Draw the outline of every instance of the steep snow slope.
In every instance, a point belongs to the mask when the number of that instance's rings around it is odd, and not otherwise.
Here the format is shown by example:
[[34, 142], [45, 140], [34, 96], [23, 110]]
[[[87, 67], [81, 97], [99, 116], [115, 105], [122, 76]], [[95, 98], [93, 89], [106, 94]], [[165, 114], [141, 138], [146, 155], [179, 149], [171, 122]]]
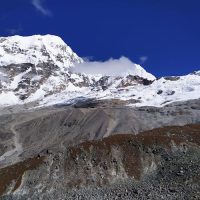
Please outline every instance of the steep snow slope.
[[33, 36], [24, 37], [20, 36], [2, 37], [0, 39], [0, 66], [7, 66], [13, 64], [31, 63], [32, 64], [37, 65], [40, 63], [50, 63], [59, 66], [62, 71], [65, 71], [65, 68], [69, 68], [69, 66], [72, 66], [74, 62], [82, 62], [82, 59], [75, 54], [70, 47], [66, 45], [62, 39], [57, 36], [49, 35], [42, 36], [40, 35], [35, 35]]
[[56, 36], [50, 35], [41, 36], [39, 35], [33, 35], [35, 36], [23, 37], [19, 36], [5, 37], [0, 37], [0, 105], [10, 105], [14, 104], [23, 103], [23, 100], [27, 99], [31, 96], [30, 100], [36, 100], [43, 95], [54, 94], [52, 93], [60, 92], [63, 88], [67, 87], [67, 81], [69, 74], [69, 68], [73, 66], [76, 63], [80, 63], [84, 61], [76, 55], [71, 49], [70, 47], [66, 45], [62, 39]]
[[[66, 45], [62, 39], [56, 36], [48, 35], [43, 36], [37, 35], [26, 37], [19, 36], [5, 37], [0, 37], [0, 107], [34, 102], [33, 106], [43, 106], [64, 103], [68, 104], [73, 103], [82, 99], [116, 99], [125, 100], [131, 106], [163, 106], [172, 102], [181, 101], [200, 98], [200, 72], [198, 71], [188, 75], [180, 77], [167, 77], [156, 80], [154, 76], [146, 71], [140, 66], [123, 57], [118, 60], [111, 60], [101, 63], [101, 67], [97, 68], [94, 74], [94, 67], [98, 66], [99, 62], [85, 62], [72, 51], [70, 47]], [[120, 72], [124, 69], [124, 73], [112, 72], [113, 66], [117, 68]], [[105, 74], [102, 70], [102, 68], [106, 69]]]

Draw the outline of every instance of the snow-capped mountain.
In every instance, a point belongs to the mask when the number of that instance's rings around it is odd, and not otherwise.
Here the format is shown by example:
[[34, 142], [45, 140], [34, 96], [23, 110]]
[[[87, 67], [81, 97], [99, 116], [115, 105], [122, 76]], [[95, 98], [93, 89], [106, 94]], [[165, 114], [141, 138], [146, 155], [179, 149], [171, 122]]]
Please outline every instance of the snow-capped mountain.
[[66, 45], [62, 39], [56, 36], [48, 35], [43, 36], [37, 35], [28, 37], [15, 36], [9, 37], [4, 37], [0, 38], [0, 80], [1, 104], [15, 104], [21, 102], [19, 101], [31, 97], [30, 101], [33, 100], [37, 100], [37, 97], [41, 97], [51, 92], [53, 93], [62, 89], [66, 83], [67, 77], [69, 73], [68, 69], [74, 65], [74, 63], [80, 63], [84, 61], [76, 55], [71, 49], [70, 47]]
[[27, 63], [35, 65], [46, 63], [50, 64], [55, 65], [63, 72], [75, 63], [79, 63], [83, 60], [77, 56], [72, 50], [60, 37], [51, 35], [47, 35], [43, 36], [39, 35], [35, 35], [33, 36], [24, 37], [20, 36], [2, 37], [0, 39], [0, 66], [7, 66], [13, 64], [18, 64]]
[[[113, 99], [117, 99], [124, 100], [130, 103], [134, 106], [162, 106], [175, 101], [180, 101], [190, 99], [200, 98], [200, 72], [195, 72], [186, 76], [178, 77], [168, 77], [157, 80], [153, 75], [147, 72], [140, 66], [129, 61], [122, 57], [118, 60], [109, 61], [105, 63], [105, 68], [109, 73], [109, 67], [111, 64], [120, 68], [125, 69], [124, 73], [112, 74], [99, 72], [96, 74], [90, 72], [93, 68], [94, 62], [84, 62], [82, 58], [78, 57], [62, 39], [56, 36], [48, 35], [43, 36], [37, 35], [26, 37], [19, 36], [5, 37], [0, 37], [0, 106], [6, 106], [34, 102], [42, 106], [60, 103], [68, 103], [73, 102], [80, 98]], [[125, 62], [127, 67], [122, 64]]]

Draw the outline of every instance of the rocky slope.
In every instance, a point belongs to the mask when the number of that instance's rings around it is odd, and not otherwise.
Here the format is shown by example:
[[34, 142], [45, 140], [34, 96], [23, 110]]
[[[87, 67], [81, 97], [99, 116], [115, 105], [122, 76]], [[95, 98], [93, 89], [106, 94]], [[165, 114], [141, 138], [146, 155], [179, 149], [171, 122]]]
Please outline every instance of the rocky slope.
[[199, 166], [200, 154], [200, 146], [199, 139], [200, 129], [199, 125], [189, 125], [181, 127], [167, 127], [141, 133], [136, 136], [127, 134], [112, 136], [99, 141], [95, 141], [85, 142], [77, 146], [66, 148], [65, 151], [54, 154], [49, 150], [35, 157], [5, 168], [0, 169], [0, 191], [2, 195], [5, 191], [14, 193], [3, 196], [2, 199], [67, 199], [199, 199], [200, 193], [200, 170]]
[[167, 126], [177, 125], [181, 126], [187, 124], [200, 124], [200, 100], [187, 101], [189, 102], [176, 103], [160, 108], [149, 107], [131, 108], [124, 107], [124, 102], [108, 101], [101, 101], [95, 104], [82, 104], [84, 103], [60, 107], [50, 107], [37, 110], [32, 110], [10, 114], [6, 113], [0, 116], [0, 130], [2, 141], [0, 141], [0, 165], [4, 166], [12, 163], [17, 162], [23, 158], [28, 158], [38, 154], [46, 149], [55, 147], [57, 150], [65, 146], [75, 145], [83, 141], [100, 139], [115, 134], [125, 134], [129, 133], [136, 134], [140, 132], [160, 127]]
[[[187, 102], [175, 103], [159, 108], [152, 107], [128, 108], [124, 106], [124, 102], [115, 101], [83, 102], [73, 105], [45, 108], [14, 113], [1, 113], [0, 120], [0, 134], [1, 138], [0, 147], [0, 172], [1, 176], [0, 189], [3, 199], [26, 199], [30, 197], [34, 199], [74, 198], [93, 199], [99, 195], [98, 199], [113, 199], [125, 194], [125, 199], [133, 198], [138, 199], [144, 198], [159, 199], [161, 193], [159, 188], [162, 183], [163, 198], [177, 198], [198, 196], [199, 179], [195, 182], [197, 164], [199, 160], [199, 148], [200, 100], [192, 100]], [[186, 170], [183, 175], [178, 174], [182, 167]], [[160, 170], [166, 165], [166, 170], [162, 175]], [[172, 179], [171, 185], [167, 185], [169, 181], [167, 178]], [[189, 126], [182, 126], [186, 124], [198, 124]], [[180, 186], [182, 180], [187, 181]], [[177, 125], [180, 127], [168, 127]], [[154, 131], [148, 131], [160, 127]], [[153, 185], [147, 189], [147, 185]], [[142, 130], [147, 132], [141, 134]]]

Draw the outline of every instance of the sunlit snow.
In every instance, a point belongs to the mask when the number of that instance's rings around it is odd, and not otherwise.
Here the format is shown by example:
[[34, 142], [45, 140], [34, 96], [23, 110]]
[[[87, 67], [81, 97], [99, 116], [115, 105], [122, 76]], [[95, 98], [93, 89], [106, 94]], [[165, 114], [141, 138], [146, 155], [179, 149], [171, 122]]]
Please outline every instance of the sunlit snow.
[[[122, 57], [119, 59], [112, 59], [102, 62], [85, 62], [74, 53], [69, 46], [66, 45], [62, 39], [56, 36], [46, 35], [44, 36], [36, 35], [34, 36], [24, 37], [20, 36], [4, 37], [0, 37], [0, 106], [5, 106], [35, 102], [40, 106], [45, 106], [62, 103], [71, 103], [81, 98], [111, 99], [134, 100], [134, 104], [128, 103], [128, 106], [155, 106], [160, 107], [168, 104], [174, 102], [200, 98], [200, 71], [185, 76], [166, 78], [161, 78], [157, 80], [153, 75], [145, 71], [141, 66], [131, 62], [128, 58]], [[18, 68], [19, 66], [26, 63], [31, 63], [36, 68], [34, 73], [30, 67], [24, 70], [18, 69], [18, 71], [14, 69], [6, 70], [11, 65], [18, 64]], [[48, 68], [49, 62], [59, 68], [50, 72], [49, 76], [43, 74], [43, 66], [44, 62]], [[25, 86], [34, 88], [29, 95], [25, 87], [21, 87], [18, 91], [17, 89], [19, 85], [24, 79], [25, 76], [27, 80], [30, 80], [33, 85], [27, 85], [25, 81]], [[153, 82], [146, 85], [136, 81], [127, 78], [129, 75], [144, 78]], [[18, 99], [20, 94], [28, 95], [29, 96], [23, 100]], [[122, 86], [122, 82], [127, 84]], [[37, 87], [33, 84], [38, 84]], [[40, 70], [42, 73], [38, 74]]]

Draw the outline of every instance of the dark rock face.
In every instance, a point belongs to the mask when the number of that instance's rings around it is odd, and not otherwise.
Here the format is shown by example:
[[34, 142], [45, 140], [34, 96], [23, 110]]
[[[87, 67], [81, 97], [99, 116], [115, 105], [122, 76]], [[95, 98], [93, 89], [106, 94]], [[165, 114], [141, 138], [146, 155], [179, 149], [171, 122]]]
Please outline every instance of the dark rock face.
[[123, 87], [129, 86], [131, 85], [138, 84], [149, 85], [153, 83], [153, 81], [143, 78], [142, 78], [138, 76], [128, 75], [124, 81], [123, 79], [120, 86]]
[[167, 76], [169, 77], [164, 77], [165, 80], [176, 81], [180, 79], [180, 77], [176, 76]]
[[[13, 81], [15, 77], [21, 74], [23, 74], [21, 78], [20, 82], [18, 82], [15, 88], [13, 88], [14, 91], [17, 96], [22, 100], [24, 100], [28, 98], [32, 93], [36, 92], [45, 81], [52, 75], [56, 76], [56, 71], [60, 71], [58, 67], [50, 63], [47, 63], [39, 64], [36, 66], [32, 64], [28, 63], [25, 63], [21, 64], [17, 64], [19, 65], [14, 64], [2, 67], [1, 66], [1, 71], [5, 73], [7, 76], [8, 82]], [[5, 90], [7, 89], [2, 86], [0, 88], [0, 92]], [[34, 78], [37, 77], [41, 77], [37, 79]], [[22, 89], [23, 93], [20, 93]]]

